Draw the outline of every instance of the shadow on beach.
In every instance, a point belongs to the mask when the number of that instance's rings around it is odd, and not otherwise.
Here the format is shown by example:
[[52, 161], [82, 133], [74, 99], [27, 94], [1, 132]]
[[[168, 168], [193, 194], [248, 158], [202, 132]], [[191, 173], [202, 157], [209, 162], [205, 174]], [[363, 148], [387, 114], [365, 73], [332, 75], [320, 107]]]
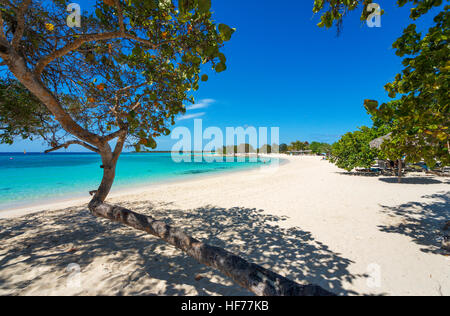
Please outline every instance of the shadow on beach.
[[450, 180], [444, 180], [438, 178], [434, 176], [411, 176], [405, 175], [401, 178], [401, 182], [399, 183], [397, 175], [390, 175], [386, 176], [386, 174], [382, 174], [374, 172], [335, 172], [340, 175], [360, 177], [367, 177], [378, 178], [379, 181], [391, 184], [413, 184], [421, 185], [436, 184], [441, 184], [443, 183], [450, 184]]
[[381, 176], [377, 173], [373, 172], [336, 172], [337, 174], [349, 176], [367, 177], [378, 177]]
[[400, 220], [400, 224], [385, 226], [379, 226], [380, 230], [384, 232], [401, 234], [409, 237], [417, 244], [423, 246], [420, 250], [426, 253], [442, 254], [443, 250], [440, 249], [441, 245], [439, 238], [443, 236], [442, 228], [446, 222], [450, 220], [450, 191], [422, 197], [431, 201], [427, 202], [412, 202], [393, 207], [383, 206], [383, 212], [392, 217]]
[[[36, 214], [16, 219], [0, 221], [0, 238], [2, 245], [0, 249], [0, 294], [21, 294], [40, 293], [39, 288], [64, 288], [69, 273], [67, 266], [75, 262], [80, 268], [83, 288], [68, 291], [72, 295], [253, 295], [217, 272], [202, 265], [163, 241], [119, 224], [94, 218], [85, 208], [74, 208], [40, 215]], [[287, 218], [268, 215], [254, 209], [238, 208], [227, 209], [210, 206], [187, 211], [170, 209], [170, 204], [154, 204], [150, 202], [140, 202], [121, 205], [136, 211], [167, 222], [184, 230], [195, 237], [210, 244], [224, 248], [245, 258], [301, 283], [315, 283], [339, 295], [359, 294], [342, 288], [344, 281], [351, 282], [358, 278], [365, 278], [365, 275], [351, 275], [348, 270], [351, 261], [330, 250], [327, 246], [314, 239], [311, 234], [297, 227], [283, 228], [278, 225]], [[16, 278], [11, 274], [22, 274], [22, 278]]]
[[427, 184], [440, 184], [444, 182], [440, 180], [435, 178], [427, 177], [407, 177], [401, 178], [401, 182], [399, 183], [398, 182], [398, 178], [396, 177], [386, 177], [384, 178], [380, 178], [379, 180], [386, 183], [396, 184], [418, 184], [422, 185]]

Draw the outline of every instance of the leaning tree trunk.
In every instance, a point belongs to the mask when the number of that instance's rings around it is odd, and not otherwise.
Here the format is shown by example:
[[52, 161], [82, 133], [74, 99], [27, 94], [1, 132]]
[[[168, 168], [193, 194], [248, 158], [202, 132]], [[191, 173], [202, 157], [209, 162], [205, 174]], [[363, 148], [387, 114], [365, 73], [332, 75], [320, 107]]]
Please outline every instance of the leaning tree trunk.
[[249, 262], [240, 257], [229, 252], [221, 248], [211, 246], [189, 236], [179, 229], [172, 227], [161, 221], [157, 221], [151, 217], [142, 215], [118, 206], [109, 205], [98, 200], [93, 199], [89, 204], [89, 208], [93, 215], [126, 225], [145, 232], [162, 239], [172, 245], [181, 250], [201, 263], [216, 269], [229, 277], [239, 285], [255, 294], [259, 296], [333, 296], [333, 294], [316, 285], [300, 285], [282, 276], [255, 264]]
[[398, 183], [401, 183], [402, 181], [402, 171], [403, 167], [402, 163], [402, 159], [399, 159], [398, 162]]
[[102, 156], [104, 175], [100, 185], [89, 205], [89, 209], [94, 216], [121, 223], [160, 238], [184, 252], [199, 262], [218, 270], [244, 288], [259, 296], [332, 296], [333, 294], [316, 285], [300, 285], [280, 275], [248, 261], [221, 248], [211, 246], [187, 235], [179, 229], [172, 227], [161, 221], [157, 221], [151, 217], [142, 215], [121, 207], [104, 203], [114, 181], [115, 169], [115, 161], [109, 159], [110, 155], [106, 151]]
[[333, 295], [333, 294], [316, 285], [300, 285], [290, 280], [230, 253], [223, 249], [207, 245], [162, 222], [156, 221], [150, 217], [144, 216], [123, 208], [109, 205], [104, 203], [114, 181], [116, 165], [124, 144], [126, 136], [126, 128], [121, 133], [113, 153], [106, 138], [90, 132], [76, 123], [52, 94], [44, 85], [36, 73], [30, 72], [23, 57], [16, 53], [5, 39], [0, 39], [0, 57], [6, 60], [9, 69], [22, 84], [44, 104], [66, 131], [88, 144], [90, 149], [101, 154], [104, 173], [102, 181], [97, 191], [92, 192], [94, 196], [88, 207], [93, 215], [121, 223], [147, 232], [164, 240], [185, 252], [200, 262], [217, 269], [234, 280], [238, 284], [258, 295]]
[[100, 185], [98, 190], [90, 192], [94, 195], [93, 200], [101, 201], [105, 201], [112, 187], [115, 178], [116, 166], [116, 162], [113, 158], [112, 151], [106, 149], [100, 153], [102, 160], [102, 165], [99, 167], [103, 169], [103, 177]]

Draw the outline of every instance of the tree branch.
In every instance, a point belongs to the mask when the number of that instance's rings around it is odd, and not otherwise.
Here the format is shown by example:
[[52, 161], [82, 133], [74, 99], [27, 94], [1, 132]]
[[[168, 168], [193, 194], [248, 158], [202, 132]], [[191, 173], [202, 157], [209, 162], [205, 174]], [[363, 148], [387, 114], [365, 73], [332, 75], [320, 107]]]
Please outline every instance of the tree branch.
[[9, 56], [10, 46], [9, 42], [5, 39], [7, 38], [0, 38], [0, 57], [4, 60], [3, 62], [4, 64], [7, 60]]
[[4, 22], [1, 10], [0, 12], [0, 39], [4, 40], [8, 40], [6, 38], [6, 36], [4, 32]]
[[140, 100], [138, 101], [131, 107], [131, 111], [134, 111], [141, 106], [141, 104]]
[[4, 32], [4, 21], [3, 16], [1, 10], [0, 13], [0, 57], [5, 60], [8, 55], [9, 47], [10, 49], [10, 44], [6, 37], [6, 36]]
[[123, 88], [116, 91], [115, 94], [118, 95], [122, 94], [128, 91], [128, 90], [141, 88], [142, 87], [149, 83], [150, 82], [146, 82], [136, 85], [131, 85]]
[[109, 205], [95, 200], [95, 197], [89, 204], [89, 209], [93, 215], [99, 217], [124, 224], [139, 230], [144, 231], [161, 239], [181, 250], [199, 262], [218, 270], [244, 288], [249, 290], [259, 296], [335, 296], [321, 287], [316, 285], [300, 285], [282, 276], [255, 264], [249, 262], [240, 257], [220, 248], [208, 245], [187, 235], [183, 231], [172, 227], [161, 221], [157, 221], [151, 217], [139, 214], [118, 206]]
[[109, 33], [105, 33], [85, 35], [80, 37], [74, 41], [55, 51], [51, 54], [47, 56], [42, 58], [37, 64], [33, 73], [38, 76], [42, 73], [46, 66], [55, 60], [64, 56], [75, 50], [76, 50], [84, 44], [91, 41], [104, 40], [116, 39], [121, 37], [123, 33], [117, 32], [113, 32]]
[[119, 24], [120, 30], [124, 35], [125, 33], [125, 29], [123, 13], [121, 5], [119, 0], [115, 0], [115, 5], [117, 9], [118, 15]]
[[126, 133], [126, 130], [123, 128], [121, 128], [121, 129], [117, 131], [103, 137], [104, 140], [108, 142], [116, 138], [121, 136], [122, 134]]
[[76, 145], [74, 144], [80, 145], [88, 149], [97, 153], [100, 153], [100, 151], [96, 148], [88, 144], [81, 141], [75, 140], [71, 141], [70, 141], [63, 144], [47, 150], [43, 153], [47, 154], [51, 152], [56, 151], [62, 148], [68, 149], [67, 148], [71, 145]]
[[32, 1], [33, 0], [24, 0], [21, 4], [18, 9], [17, 16], [17, 26], [12, 42], [12, 46], [14, 49], [18, 49], [17, 48], [20, 43], [21, 39], [22, 39], [25, 28], [25, 14], [29, 7]]
[[87, 130], [80, 126], [66, 111], [61, 105], [58, 99], [54, 95], [43, 83], [39, 78], [30, 73], [24, 59], [16, 52], [12, 50], [6, 56], [8, 64], [8, 68], [21, 83], [44, 104], [45, 104], [48, 110], [54, 115], [56, 120], [60, 123], [61, 127], [74, 136], [83, 141], [98, 147], [101, 146], [102, 137]]
[[132, 40], [139, 42], [148, 46], [152, 49], [155, 49], [159, 47], [164, 44], [166, 44], [171, 42], [173, 41], [166, 41], [162, 42], [159, 44], [155, 44], [148, 40], [146, 40], [130, 34], [124, 34], [124, 36], [123, 37], [127, 39]]
[[125, 130], [121, 130], [122, 133], [119, 135], [119, 139], [117, 143], [113, 152], [113, 163], [117, 163], [118, 160], [120, 155], [122, 152], [126, 139], [127, 135], [127, 131]]
[[12, 1], [6, 0], [0, 0], [0, 4], [2, 4], [6, 6], [10, 6], [16, 14], [18, 12], [18, 8], [12, 3], [10, 2]]
[[38, 76], [42, 73], [46, 66], [55, 60], [62, 57], [79, 48], [85, 43], [93, 41], [99, 41], [115, 39], [123, 38], [136, 41], [150, 46], [150, 48], [155, 49], [163, 44], [168, 42], [164, 42], [159, 44], [155, 44], [150, 41], [140, 38], [130, 34], [126, 34], [122, 32], [109, 32], [111, 33], [92, 34], [81, 36], [74, 41], [55, 51], [51, 54], [47, 56], [42, 58], [37, 64], [33, 73]]

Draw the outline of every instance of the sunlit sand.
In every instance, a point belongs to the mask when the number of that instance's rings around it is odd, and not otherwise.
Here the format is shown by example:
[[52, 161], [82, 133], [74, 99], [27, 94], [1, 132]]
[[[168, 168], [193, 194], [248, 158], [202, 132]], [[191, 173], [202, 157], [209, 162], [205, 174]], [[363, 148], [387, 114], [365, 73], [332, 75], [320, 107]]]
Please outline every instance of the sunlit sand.
[[[181, 227], [195, 237], [231, 251], [301, 283], [316, 283], [337, 294], [412, 295], [450, 295], [450, 260], [440, 248], [441, 227], [449, 217], [450, 207], [449, 179], [409, 174], [402, 185], [387, 177], [349, 176], [331, 164], [316, 157], [284, 157], [290, 161], [275, 170], [251, 170], [144, 188], [122, 195], [115, 193], [109, 201]], [[220, 274], [200, 264], [164, 242], [141, 232], [91, 216], [84, 204], [89, 198], [19, 210], [1, 212], [0, 229], [0, 295], [16, 294], [25, 295], [152, 295], [251, 295]]]

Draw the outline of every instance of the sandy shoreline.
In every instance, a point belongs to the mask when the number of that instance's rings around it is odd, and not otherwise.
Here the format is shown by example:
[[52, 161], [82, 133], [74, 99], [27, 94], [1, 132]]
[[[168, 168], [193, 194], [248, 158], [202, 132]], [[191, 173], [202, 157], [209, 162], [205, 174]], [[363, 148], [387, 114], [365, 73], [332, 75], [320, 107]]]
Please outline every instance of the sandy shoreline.
[[[89, 196], [82, 196], [78, 194], [62, 198], [49, 199], [51, 201], [41, 201], [39, 200], [29, 204], [28, 203], [17, 206], [5, 207], [0, 210], [0, 219], [13, 218], [31, 214], [44, 211], [58, 210], [64, 208], [73, 207], [87, 204], [90, 200]], [[247, 169], [231, 169], [226, 171], [209, 173], [181, 178], [176, 178], [168, 180], [151, 183], [137, 185], [133, 185], [128, 187], [117, 188], [113, 187], [109, 196], [110, 199], [114, 198], [115, 199], [125, 198], [130, 195], [142, 194], [153, 189], [162, 188], [168, 185], [176, 183], [188, 183], [197, 180], [204, 180], [210, 178], [219, 177], [223, 175], [239, 173], [260, 171], [262, 168], [267, 169], [265, 165], [260, 167], [255, 167]], [[274, 167], [289, 163], [290, 160], [284, 155], [266, 155], [267, 158], [278, 158], [278, 164]], [[260, 155], [261, 159], [265, 157], [264, 155]]]
[[[397, 184], [394, 178], [349, 176], [327, 162], [315, 157], [289, 157], [289, 164], [283, 164], [276, 170], [250, 170], [146, 187], [138, 190], [113, 194], [109, 201], [169, 222], [184, 229], [195, 237], [231, 251], [299, 282], [316, 283], [338, 294], [409, 295], [450, 295], [450, 260], [439, 248], [440, 226], [450, 218], [450, 188], [448, 179], [410, 175], [403, 184]], [[91, 216], [84, 205], [90, 198], [0, 212], [0, 295], [245, 295], [249, 294], [218, 273], [197, 263], [174, 248], [150, 236]], [[204, 278], [197, 281], [198, 274]]]

